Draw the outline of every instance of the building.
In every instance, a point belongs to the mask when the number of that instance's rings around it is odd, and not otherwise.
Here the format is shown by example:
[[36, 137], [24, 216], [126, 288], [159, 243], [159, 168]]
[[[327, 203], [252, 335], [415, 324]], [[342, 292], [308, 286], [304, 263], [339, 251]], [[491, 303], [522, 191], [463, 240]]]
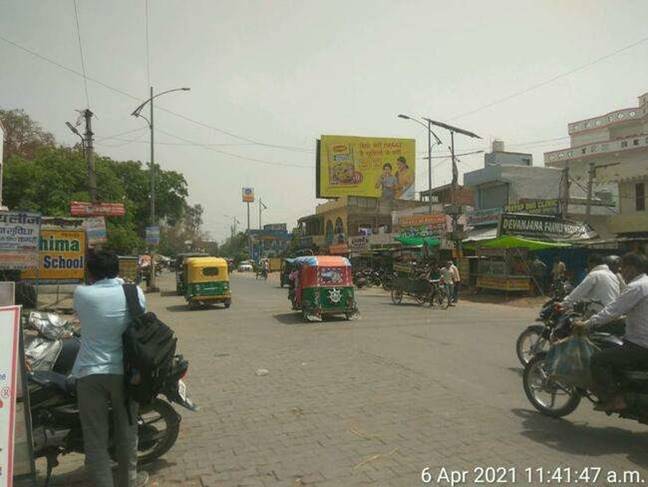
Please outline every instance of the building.
[[425, 190], [420, 192], [420, 197], [421, 201], [428, 202], [431, 194], [433, 203], [448, 204], [452, 204], [472, 206], [474, 199], [473, 189], [461, 185], [457, 185], [456, 189], [453, 191], [451, 183], [436, 187], [431, 190]]
[[536, 167], [532, 165], [532, 154], [505, 152], [503, 141], [493, 141], [492, 152], [484, 154], [484, 168], [464, 173], [464, 185], [474, 191], [474, 208], [480, 210], [486, 210], [504, 207], [511, 204], [526, 200], [556, 200], [561, 198], [564, 190], [564, 175], [561, 170], [553, 168]]
[[420, 206], [422, 202], [407, 200], [387, 200], [378, 198], [349, 196], [342, 196], [337, 199], [328, 201], [317, 206], [315, 214], [303, 217], [298, 220], [301, 247], [337, 253], [346, 253], [346, 245], [350, 237], [392, 233], [392, 211]]
[[607, 217], [607, 227], [623, 241], [640, 241], [644, 238], [648, 239], [648, 216], [646, 200], [648, 184], [648, 92], [639, 97], [638, 107], [616, 110], [606, 114], [568, 124], [570, 143], [569, 148], [544, 153], [545, 165], [555, 168], [568, 169], [571, 180], [582, 189], [586, 188], [591, 177], [593, 192], [599, 198], [614, 204], [619, 214], [610, 213]]
[[527, 166], [533, 166], [533, 155], [528, 153], [508, 152], [504, 150], [504, 141], [494, 140], [492, 146], [492, 151], [484, 155], [485, 168], [492, 165], [504, 165]]

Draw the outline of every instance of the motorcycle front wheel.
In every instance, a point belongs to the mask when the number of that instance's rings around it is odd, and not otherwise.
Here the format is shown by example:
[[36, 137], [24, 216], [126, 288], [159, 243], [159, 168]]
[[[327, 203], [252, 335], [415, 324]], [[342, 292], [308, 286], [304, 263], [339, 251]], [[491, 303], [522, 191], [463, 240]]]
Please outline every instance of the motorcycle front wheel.
[[402, 291], [396, 289], [392, 289], [391, 294], [391, 299], [394, 304], [398, 304], [402, 303], [403, 295]]
[[[180, 417], [173, 407], [167, 402], [157, 397], [150, 405], [140, 411], [137, 418], [138, 426], [138, 464], [141, 465], [149, 463], [157, 459], [169, 451], [175, 443], [179, 435]], [[116, 461], [115, 451], [111, 451], [111, 457]]]
[[544, 331], [544, 327], [540, 325], [531, 325], [524, 330], [519, 336], [516, 342], [516, 353], [521, 365], [526, 366], [537, 353], [543, 352], [547, 352], [550, 344], [542, 335]]
[[546, 353], [539, 353], [532, 358], [525, 368], [523, 376], [523, 388], [528, 399], [535, 408], [541, 413], [547, 416], [557, 418], [566, 416], [574, 411], [578, 406], [581, 400], [581, 394], [575, 387], [562, 384], [550, 377], [546, 361]]

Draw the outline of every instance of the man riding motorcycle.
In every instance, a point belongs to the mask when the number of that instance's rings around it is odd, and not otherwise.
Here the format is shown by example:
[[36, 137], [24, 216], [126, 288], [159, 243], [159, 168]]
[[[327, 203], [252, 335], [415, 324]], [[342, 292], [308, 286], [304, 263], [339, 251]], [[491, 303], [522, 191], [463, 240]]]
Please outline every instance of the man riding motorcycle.
[[596, 254], [591, 254], [588, 259], [588, 266], [589, 272], [585, 279], [563, 300], [562, 305], [566, 308], [571, 308], [576, 304], [584, 300], [592, 300], [591, 308], [597, 312], [613, 302], [620, 295], [620, 287], [619, 282], [616, 276], [604, 262], [604, 258], [600, 255]]
[[644, 255], [637, 253], [628, 253], [622, 258], [621, 271], [625, 280], [628, 284], [623, 293], [615, 300], [598, 313], [579, 325], [592, 329], [610, 322], [626, 314], [625, 335], [622, 346], [598, 351], [593, 354], [591, 361], [591, 370], [594, 383], [593, 388], [600, 400], [596, 410], [613, 411], [622, 411], [626, 406], [623, 395], [619, 394], [619, 387], [617, 375], [620, 370], [648, 365], [648, 277], [645, 272], [648, 268], [648, 260]]

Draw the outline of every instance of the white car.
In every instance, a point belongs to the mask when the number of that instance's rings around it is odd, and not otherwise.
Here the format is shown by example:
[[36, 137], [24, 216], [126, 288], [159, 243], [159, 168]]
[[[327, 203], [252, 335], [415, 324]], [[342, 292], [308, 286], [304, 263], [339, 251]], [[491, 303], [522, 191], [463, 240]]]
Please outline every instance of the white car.
[[253, 272], [253, 265], [247, 262], [243, 262], [241, 263], [240, 263], [237, 270], [239, 271], [237, 272]]

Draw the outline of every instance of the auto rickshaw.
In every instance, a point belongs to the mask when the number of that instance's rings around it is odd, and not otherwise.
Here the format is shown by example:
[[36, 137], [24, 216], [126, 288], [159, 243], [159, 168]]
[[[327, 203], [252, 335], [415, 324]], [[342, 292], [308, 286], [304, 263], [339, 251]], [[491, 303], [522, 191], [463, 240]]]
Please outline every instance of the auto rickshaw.
[[342, 314], [349, 320], [358, 318], [359, 314], [355, 297], [351, 265], [348, 259], [340, 256], [304, 256], [295, 258], [292, 263], [297, 270], [293, 277], [292, 287], [290, 297], [293, 304], [293, 309], [301, 311], [305, 320], [310, 321], [321, 321], [323, 316]]
[[212, 302], [224, 303], [225, 308], [229, 308], [231, 304], [231, 292], [229, 282], [228, 265], [225, 259], [214, 257], [192, 257], [185, 260], [184, 265], [184, 275], [186, 280], [185, 293], [185, 297], [190, 307], [198, 305], [205, 305]]

